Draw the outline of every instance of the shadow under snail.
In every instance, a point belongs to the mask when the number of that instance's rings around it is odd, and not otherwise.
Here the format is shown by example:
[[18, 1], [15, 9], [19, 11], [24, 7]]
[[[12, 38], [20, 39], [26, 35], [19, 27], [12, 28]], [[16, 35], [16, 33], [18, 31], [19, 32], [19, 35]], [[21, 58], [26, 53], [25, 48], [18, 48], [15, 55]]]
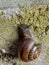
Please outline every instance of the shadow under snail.
[[39, 54], [40, 56], [41, 48], [41, 44], [37, 43], [36, 45], [36, 41], [33, 39], [32, 35], [33, 36], [32, 30], [31, 32], [29, 29], [30, 26], [25, 24], [20, 24], [18, 27], [18, 31], [19, 37], [21, 41], [20, 40], [21, 44], [19, 47], [18, 52], [18, 56], [21, 60], [26, 62], [31, 61], [37, 58], [38, 58]]

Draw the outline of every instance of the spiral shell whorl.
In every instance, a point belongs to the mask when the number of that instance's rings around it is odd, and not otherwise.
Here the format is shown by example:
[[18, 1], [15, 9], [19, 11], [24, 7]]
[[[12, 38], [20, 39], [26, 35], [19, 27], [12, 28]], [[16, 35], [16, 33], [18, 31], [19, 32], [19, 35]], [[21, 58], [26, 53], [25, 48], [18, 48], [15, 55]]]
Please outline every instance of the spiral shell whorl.
[[[40, 53], [38, 49], [41, 49], [39, 48], [40, 44], [38, 45], [35, 45], [35, 43], [33, 39], [27, 38], [29, 39], [24, 40], [22, 47], [21, 45], [21, 50], [19, 52], [20, 55], [19, 55], [22, 60], [25, 61], [29, 61], [34, 59], [37, 58], [37, 57], [39, 54]], [[37, 47], [34, 52], [34, 48], [37, 46]], [[37, 50], [37, 54], [36, 52]], [[35, 54], [35, 58], [34, 56]]]

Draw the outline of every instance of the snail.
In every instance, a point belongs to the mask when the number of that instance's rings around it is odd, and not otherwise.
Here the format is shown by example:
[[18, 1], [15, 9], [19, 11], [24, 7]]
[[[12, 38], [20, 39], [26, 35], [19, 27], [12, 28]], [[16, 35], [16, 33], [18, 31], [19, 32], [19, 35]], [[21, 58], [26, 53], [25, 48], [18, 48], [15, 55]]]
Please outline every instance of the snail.
[[18, 56], [21, 60], [26, 62], [31, 61], [37, 58], [38, 58], [39, 54], [40, 56], [41, 48], [41, 44], [37, 43], [36, 45], [36, 42], [32, 37], [33, 34], [32, 33], [29, 29], [30, 25], [22, 24], [21, 23], [18, 27], [18, 31], [19, 37], [21, 41], [19, 42], [21, 43], [18, 50]]

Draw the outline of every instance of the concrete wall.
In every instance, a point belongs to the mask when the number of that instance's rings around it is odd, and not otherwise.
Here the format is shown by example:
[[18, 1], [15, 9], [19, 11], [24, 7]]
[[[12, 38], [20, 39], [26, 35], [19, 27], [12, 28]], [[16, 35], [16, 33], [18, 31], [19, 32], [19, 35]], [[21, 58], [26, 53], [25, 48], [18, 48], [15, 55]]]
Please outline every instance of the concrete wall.
[[11, 7], [15, 7], [20, 5], [23, 6], [29, 6], [35, 4], [48, 4], [49, 2], [49, 0], [0, 0], [0, 8], [4, 8]]

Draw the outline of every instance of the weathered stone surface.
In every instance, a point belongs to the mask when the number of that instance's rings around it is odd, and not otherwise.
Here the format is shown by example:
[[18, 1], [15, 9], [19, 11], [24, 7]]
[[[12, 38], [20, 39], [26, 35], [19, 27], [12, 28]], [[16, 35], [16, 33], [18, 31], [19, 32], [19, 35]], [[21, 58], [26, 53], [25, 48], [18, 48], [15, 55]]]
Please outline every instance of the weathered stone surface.
[[[43, 32], [44, 30], [45, 32], [45, 28], [49, 25], [49, 4], [48, 6], [46, 5], [38, 5], [40, 6], [26, 7], [20, 8], [20, 10], [18, 14], [16, 13], [18, 12], [13, 12], [15, 13], [11, 12], [14, 14], [5, 13], [5, 9], [4, 11], [1, 11], [1, 13], [4, 13], [0, 15], [0, 49], [6, 49], [4, 50], [8, 51], [8, 45], [13, 43], [10, 42], [13, 41], [17, 39], [18, 38], [17, 31], [17, 24], [24, 23], [25, 24], [29, 24], [33, 23], [31, 27], [30, 26], [30, 30], [32, 30], [32, 31], [36, 36]], [[27, 65], [40, 65], [38, 64], [43, 65], [49, 65], [49, 29], [47, 32], [47, 36], [46, 34], [41, 36], [42, 37], [38, 38], [40, 41], [42, 45], [42, 48], [41, 53], [38, 59], [37, 59], [33, 61], [29, 62], [25, 63], [27, 62], [22, 62], [21, 60], [14, 58], [14, 59], [7, 57], [9, 58], [7, 58], [3, 56], [1, 56], [0, 63], [0, 64], [7, 65], [7, 64], [10, 65], [14, 65], [16, 62], [16, 65], [24, 65], [22, 64]], [[13, 9], [9, 10], [9, 12], [13, 11], [11, 10]]]

